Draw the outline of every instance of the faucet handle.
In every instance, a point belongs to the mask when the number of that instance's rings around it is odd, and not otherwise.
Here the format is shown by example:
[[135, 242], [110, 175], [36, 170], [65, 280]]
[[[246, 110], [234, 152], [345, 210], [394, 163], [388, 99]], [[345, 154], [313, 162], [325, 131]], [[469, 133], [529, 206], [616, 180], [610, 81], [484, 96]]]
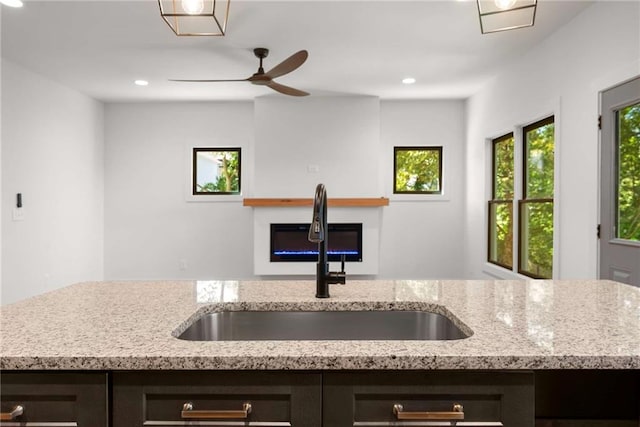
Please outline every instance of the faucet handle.
[[328, 272], [327, 275], [327, 283], [332, 284], [342, 284], [342, 285], [346, 284], [346, 274], [343, 270], [342, 272]]

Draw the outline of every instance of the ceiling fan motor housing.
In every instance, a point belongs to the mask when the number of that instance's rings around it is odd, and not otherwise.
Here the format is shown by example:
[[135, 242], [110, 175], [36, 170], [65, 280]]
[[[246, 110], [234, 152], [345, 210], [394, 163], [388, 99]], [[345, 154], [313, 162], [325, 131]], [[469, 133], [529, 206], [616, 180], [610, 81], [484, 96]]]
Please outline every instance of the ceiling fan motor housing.
[[266, 48], [254, 48], [253, 53], [254, 51], [255, 56], [261, 59], [265, 58], [268, 56], [269, 50]]

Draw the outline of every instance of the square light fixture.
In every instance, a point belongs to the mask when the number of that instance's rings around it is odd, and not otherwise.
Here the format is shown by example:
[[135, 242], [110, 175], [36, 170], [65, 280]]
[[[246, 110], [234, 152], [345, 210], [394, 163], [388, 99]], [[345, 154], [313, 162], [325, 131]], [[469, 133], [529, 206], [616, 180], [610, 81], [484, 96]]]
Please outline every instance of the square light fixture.
[[174, 32], [177, 36], [224, 36], [225, 34], [228, 17], [230, 0], [158, 0], [161, 14], [162, 17]]
[[537, 0], [477, 0], [480, 21], [481, 31], [484, 34], [515, 29], [533, 26], [535, 19]]

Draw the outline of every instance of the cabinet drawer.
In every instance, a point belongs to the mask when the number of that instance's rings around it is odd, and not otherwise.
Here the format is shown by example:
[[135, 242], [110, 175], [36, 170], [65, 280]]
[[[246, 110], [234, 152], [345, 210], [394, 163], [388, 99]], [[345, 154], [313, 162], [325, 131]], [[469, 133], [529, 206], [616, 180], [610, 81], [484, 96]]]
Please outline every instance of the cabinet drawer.
[[169, 372], [113, 373], [113, 412], [114, 426], [122, 427], [137, 426], [180, 426], [191, 425], [208, 426], [321, 427], [321, 375], [309, 373], [269, 372], [190, 372]]
[[419, 372], [324, 374], [324, 401], [323, 414], [326, 426], [339, 427], [407, 426], [534, 427], [534, 382], [532, 373], [477, 373], [428, 371]]
[[[106, 427], [108, 423], [108, 407], [107, 398], [108, 394], [107, 373], [64, 373], [2, 372], [1, 377], [2, 386], [0, 400], [0, 409], [2, 414], [0, 423], [1, 427], [16, 426], [27, 427], [31, 426], [48, 427], [72, 427], [76, 426]], [[13, 411], [15, 415], [8, 415]], [[18, 407], [22, 408], [21, 412]]]

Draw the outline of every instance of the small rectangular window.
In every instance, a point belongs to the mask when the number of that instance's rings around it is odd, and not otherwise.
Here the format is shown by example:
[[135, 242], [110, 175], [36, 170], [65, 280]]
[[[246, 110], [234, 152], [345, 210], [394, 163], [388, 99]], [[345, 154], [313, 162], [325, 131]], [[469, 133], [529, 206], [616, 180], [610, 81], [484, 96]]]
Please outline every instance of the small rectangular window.
[[553, 215], [554, 195], [554, 116], [548, 118], [532, 124], [523, 128], [524, 153], [523, 160], [523, 198], [519, 203], [519, 262], [518, 269], [519, 273], [536, 278], [552, 278], [553, 268], [553, 229], [554, 219]]
[[492, 198], [489, 202], [489, 227], [488, 250], [488, 261], [512, 270], [513, 262], [513, 209], [514, 187], [514, 137], [513, 132], [493, 140], [492, 149]]
[[241, 190], [241, 148], [193, 148], [193, 167], [192, 190], [192, 195], [229, 195], [240, 194]]
[[394, 194], [442, 194], [442, 147], [394, 147]]

